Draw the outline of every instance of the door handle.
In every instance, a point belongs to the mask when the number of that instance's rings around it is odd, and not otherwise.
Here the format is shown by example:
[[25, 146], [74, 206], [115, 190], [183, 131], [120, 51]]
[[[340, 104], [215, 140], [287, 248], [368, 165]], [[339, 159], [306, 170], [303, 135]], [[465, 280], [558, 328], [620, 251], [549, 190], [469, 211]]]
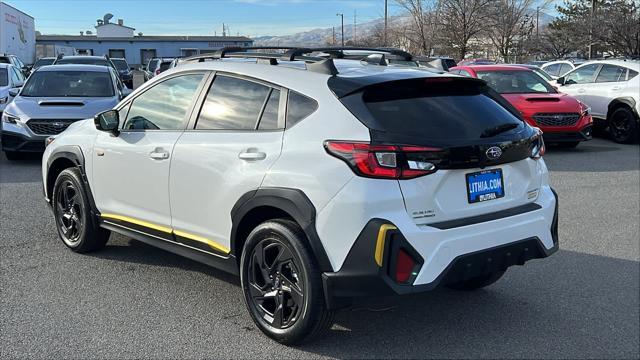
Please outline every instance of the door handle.
[[266, 157], [266, 153], [262, 152], [260, 152], [255, 148], [249, 148], [238, 155], [239, 158], [243, 160], [250, 161], [264, 160]]
[[621, 90], [621, 87], [619, 86], [615, 86], [610, 89], [614, 91]]
[[161, 160], [168, 159], [169, 157], [169, 152], [161, 148], [156, 148], [154, 151], [149, 154], [149, 157], [152, 159], [157, 160]]

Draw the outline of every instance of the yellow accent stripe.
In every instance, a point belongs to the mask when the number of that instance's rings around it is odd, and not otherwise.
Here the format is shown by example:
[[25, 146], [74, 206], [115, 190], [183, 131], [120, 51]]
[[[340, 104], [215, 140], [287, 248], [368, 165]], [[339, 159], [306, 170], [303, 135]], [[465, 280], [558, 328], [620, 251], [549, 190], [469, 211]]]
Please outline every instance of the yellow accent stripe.
[[384, 255], [385, 241], [387, 234], [388, 230], [396, 230], [397, 228], [396, 226], [388, 224], [383, 224], [380, 228], [377, 238], [374, 258], [378, 266], [382, 268], [383, 259]]
[[119, 220], [149, 228], [163, 232], [168, 233], [172, 233], [172, 229], [170, 228], [154, 224], [144, 221], [132, 218], [125, 216], [113, 214], [101, 214], [101, 217], [111, 219]]
[[173, 230], [172, 228], [167, 227], [158, 225], [144, 221], [129, 217], [120, 215], [112, 214], [101, 214], [101, 217], [108, 219], [120, 220], [159, 231], [175, 235], [195, 241], [204, 243], [213, 248], [226, 254], [230, 253], [230, 250], [214, 241], [197, 235], [190, 234], [185, 232]]
[[204, 243], [213, 248], [226, 254], [227, 254], [231, 251], [229, 249], [219, 244], [214, 241], [200, 236], [187, 233], [180, 231], [174, 230], [173, 233], [178, 236], [182, 237], [199, 242], [200, 242]]

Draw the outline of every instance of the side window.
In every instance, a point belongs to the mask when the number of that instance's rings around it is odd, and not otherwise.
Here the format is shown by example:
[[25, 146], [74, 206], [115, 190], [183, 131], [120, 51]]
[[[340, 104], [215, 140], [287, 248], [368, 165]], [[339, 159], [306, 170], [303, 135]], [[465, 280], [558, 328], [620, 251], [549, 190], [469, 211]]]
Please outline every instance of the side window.
[[172, 78], [157, 84], [133, 100], [132, 104], [128, 113], [126, 122], [123, 128], [125, 130], [175, 130], [182, 129], [186, 118], [197, 89], [204, 75], [202, 74], [190, 74]]
[[12, 85], [15, 86], [22, 81], [21, 78], [22, 80], [21, 76], [19, 76], [18, 72], [15, 67], [9, 67], [10, 71], [11, 81]]
[[543, 68], [547, 73], [553, 76], [558, 76], [560, 70], [561, 64], [552, 64]]
[[609, 82], [614, 82], [625, 81], [626, 73], [626, 69], [622, 67], [611, 65], [606, 64], [602, 66], [602, 67], [596, 79], [596, 83]]
[[578, 84], [589, 83], [593, 82], [594, 75], [599, 66], [598, 64], [591, 64], [580, 67], [566, 75], [565, 84]]
[[627, 80], [631, 80], [633, 78], [638, 75], [638, 72], [630, 69], [629, 68], [628, 73]]
[[293, 91], [289, 91], [287, 108], [286, 125], [287, 129], [291, 127], [314, 112], [315, 112], [318, 107], [318, 103], [314, 100], [310, 98]]
[[273, 89], [270, 95], [265, 107], [259, 123], [258, 129], [263, 130], [271, 130], [278, 129], [278, 115], [280, 95], [280, 91], [276, 89]]
[[222, 75], [217, 75], [214, 80], [208, 93], [199, 115], [196, 125], [196, 129], [207, 130], [249, 130], [256, 129], [258, 119], [271, 89], [270, 87], [250, 81]]
[[571, 65], [567, 64], [561, 64], [559, 71], [559, 75], [561, 76], [566, 74], [570, 71], [574, 69], [573, 68]]

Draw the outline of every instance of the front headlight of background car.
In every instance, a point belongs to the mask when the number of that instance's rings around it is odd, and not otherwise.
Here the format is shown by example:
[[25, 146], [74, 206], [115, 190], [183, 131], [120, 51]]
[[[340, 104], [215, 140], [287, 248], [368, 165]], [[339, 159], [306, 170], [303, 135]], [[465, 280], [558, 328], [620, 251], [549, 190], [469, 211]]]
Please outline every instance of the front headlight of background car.
[[2, 122], [7, 123], [19, 125], [21, 126], [22, 124], [22, 122], [20, 118], [16, 116], [10, 114], [6, 112], [5, 111], [2, 115]]
[[579, 102], [579, 103], [581, 110], [581, 116], [591, 115], [591, 107], [587, 106], [587, 105], [581, 102]]

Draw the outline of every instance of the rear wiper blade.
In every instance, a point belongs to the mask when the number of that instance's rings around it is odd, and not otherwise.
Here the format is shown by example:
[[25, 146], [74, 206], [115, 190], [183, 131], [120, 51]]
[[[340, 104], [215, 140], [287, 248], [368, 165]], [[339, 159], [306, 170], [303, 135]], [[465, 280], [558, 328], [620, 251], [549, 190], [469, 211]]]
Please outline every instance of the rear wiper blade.
[[506, 124], [502, 124], [494, 127], [488, 128], [483, 131], [480, 136], [483, 138], [491, 137], [518, 127], [518, 124], [514, 123], [508, 123]]

